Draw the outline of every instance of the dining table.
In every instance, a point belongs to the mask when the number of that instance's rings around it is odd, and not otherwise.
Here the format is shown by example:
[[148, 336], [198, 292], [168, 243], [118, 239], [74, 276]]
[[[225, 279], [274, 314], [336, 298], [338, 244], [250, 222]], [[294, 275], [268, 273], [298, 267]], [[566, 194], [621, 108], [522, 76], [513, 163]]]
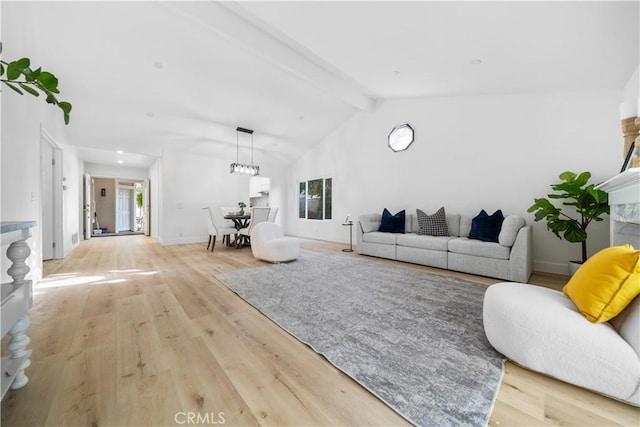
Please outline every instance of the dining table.
[[244, 214], [235, 213], [231, 213], [224, 216], [224, 219], [231, 220], [235, 227], [238, 232], [232, 244], [234, 246], [237, 248], [241, 248], [249, 241], [248, 236], [242, 235], [239, 233], [240, 229], [248, 227], [250, 222], [251, 216], [250, 214], [242, 213]]

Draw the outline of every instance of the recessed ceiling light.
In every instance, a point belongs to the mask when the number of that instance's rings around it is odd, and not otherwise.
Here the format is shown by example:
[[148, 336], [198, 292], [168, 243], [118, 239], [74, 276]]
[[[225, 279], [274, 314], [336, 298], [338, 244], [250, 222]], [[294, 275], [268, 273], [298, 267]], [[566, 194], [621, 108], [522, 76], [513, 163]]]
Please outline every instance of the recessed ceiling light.
[[480, 65], [482, 62], [482, 60], [480, 59], [473, 59], [470, 63], [473, 65]]
[[148, 112], [147, 111], [146, 116], [150, 118], [154, 118], [155, 116], [156, 115], [152, 112]]
[[164, 66], [162, 62], [158, 61], [154, 62], [154, 67], [158, 69], [163, 69]]
[[304, 120], [305, 118], [305, 116], [303, 115], [301, 115], [297, 118], [300, 120]]
[[124, 163], [123, 162], [123, 160], [118, 160], [117, 162], [120, 164]]
[[117, 154], [121, 154], [125, 153], [121, 150], [117, 150], [117, 152], [116, 150]]
[[400, 73], [401, 72], [397, 70], [393, 70], [392, 73], [394, 76], [398, 76]]

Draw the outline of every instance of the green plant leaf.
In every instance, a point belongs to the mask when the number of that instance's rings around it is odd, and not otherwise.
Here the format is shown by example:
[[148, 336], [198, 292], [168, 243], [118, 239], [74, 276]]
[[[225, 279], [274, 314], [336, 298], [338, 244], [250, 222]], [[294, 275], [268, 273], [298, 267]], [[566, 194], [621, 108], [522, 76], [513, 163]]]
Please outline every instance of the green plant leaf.
[[59, 93], [57, 87], [58, 83], [58, 79], [51, 73], [46, 71], [42, 71], [39, 75], [37, 79], [40, 84], [49, 91], [55, 93]]
[[54, 95], [49, 93], [50, 94], [47, 94], [46, 102], [50, 104], [58, 104], [58, 102], [55, 96]]
[[32, 95], [36, 97], [37, 97], [40, 95], [38, 91], [37, 91], [31, 87], [24, 83], [19, 83], [19, 85], [23, 90]]
[[69, 113], [69, 112], [63, 110], [64, 114], [63, 113], [65, 125], [68, 125], [69, 123], [70, 118]]
[[586, 231], [582, 229], [578, 224], [568, 227], [562, 236], [568, 241], [574, 243], [579, 243], [584, 241], [587, 239], [587, 235]]
[[37, 69], [32, 71], [31, 74], [32, 77], [37, 80], [37, 79], [42, 71], [41, 67], [40, 67]]
[[0, 55], [2, 52], [2, 43], [0, 40]]
[[587, 183], [591, 176], [591, 173], [589, 172], [583, 172], [576, 178], [575, 182], [578, 187], [582, 187], [583, 186]]
[[0, 63], [0, 76], [4, 75], [5, 71], [5, 69], [4, 65]]
[[11, 63], [15, 65], [15, 67], [22, 72], [28, 69], [30, 65], [30, 61], [29, 58], [22, 58]]
[[62, 101], [58, 103], [58, 105], [64, 112], [68, 114], [71, 110], [72, 109], [72, 105], [71, 104], [67, 102]]
[[23, 92], [17, 87], [10, 83], [6, 82], [4, 82], [5, 84], [15, 91], [21, 95], [23, 95]]
[[13, 62], [7, 65], [6, 75], [8, 80], [15, 80], [20, 77], [21, 73], [21, 72]]
[[570, 171], [566, 171], [562, 173], [559, 176], [560, 179], [567, 182], [572, 182], [575, 180], [576, 176], [576, 174]]

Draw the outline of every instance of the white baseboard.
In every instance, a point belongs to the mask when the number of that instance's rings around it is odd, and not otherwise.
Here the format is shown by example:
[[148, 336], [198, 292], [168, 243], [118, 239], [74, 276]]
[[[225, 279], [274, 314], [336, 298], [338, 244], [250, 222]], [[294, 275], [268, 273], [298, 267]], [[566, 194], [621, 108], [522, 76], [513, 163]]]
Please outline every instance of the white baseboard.
[[535, 261], [534, 259], [533, 264], [533, 270], [535, 271], [556, 274], [567, 275], [569, 274], [568, 267], [568, 263], [556, 263], [540, 261]]

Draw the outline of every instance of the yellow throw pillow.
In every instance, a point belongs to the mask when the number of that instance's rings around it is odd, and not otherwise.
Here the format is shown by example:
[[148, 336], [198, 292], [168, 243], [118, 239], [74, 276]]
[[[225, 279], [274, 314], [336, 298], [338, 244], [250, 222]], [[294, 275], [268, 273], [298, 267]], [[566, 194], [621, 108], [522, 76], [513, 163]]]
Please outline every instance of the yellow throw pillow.
[[594, 323], [606, 322], [619, 314], [634, 298], [640, 294], [640, 252], [629, 245], [606, 248], [589, 258], [576, 272], [563, 289], [564, 294], [568, 296], [587, 319]]

